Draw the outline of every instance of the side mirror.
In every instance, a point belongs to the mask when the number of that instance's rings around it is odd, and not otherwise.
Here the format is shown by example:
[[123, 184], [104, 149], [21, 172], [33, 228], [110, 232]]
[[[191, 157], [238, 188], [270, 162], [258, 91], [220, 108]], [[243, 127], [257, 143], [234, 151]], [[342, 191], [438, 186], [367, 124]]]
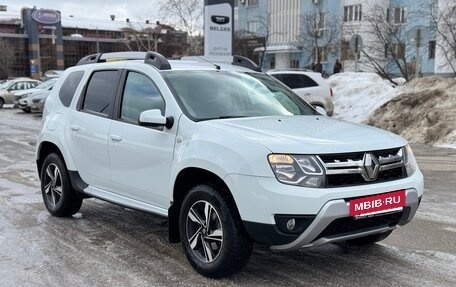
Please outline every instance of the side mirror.
[[327, 116], [327, 113], [325, 109], [320, 106], [316, 106], [315, 108], [318, 113], [324, 116]]
[[149, 110], [143, 111], [140, 115], [139, 120], [139, 124], [142, 126], [159, 127], [163, 127], [163, 126], [169, 129], [171, 129], [174, 123], [174, 119], [172, 116], [168, 117], [166, 117], [162, 115], [160, 110], [158, 109], [151, 109], [153, 110]]

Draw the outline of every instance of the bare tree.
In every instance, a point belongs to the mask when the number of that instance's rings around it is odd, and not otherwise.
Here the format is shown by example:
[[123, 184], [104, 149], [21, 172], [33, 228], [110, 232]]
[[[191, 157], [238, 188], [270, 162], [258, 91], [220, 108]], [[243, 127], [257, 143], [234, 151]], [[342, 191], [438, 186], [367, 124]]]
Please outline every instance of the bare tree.
[[0, 78], [6, 78], [11, 75], [10, 74], [11, 70], [11, 66], [13, 63], [13, 59], [15, 58], [14, 47], [8, 41], [1, 39], [0, 40], [0, 52], [1, 50], [0, 57]]
[[157, 51], [158, 42], [160, 30], [160, 26], [158, 25], [154, 28], [147, 27], [146, 29], [137, 30], [130, 25], [130, 27], [124, 28], [123, 31], [124, 35], [127, 40], [124, 43], [129, 50], [142, 51]]
[[[438, 37], [437, 41], [435, 41], [435, 45], [440, 48], [445, 59], [454, 74], [456, 74], [456, 6], [450, 6], [450, 1], [431, 1], [431, 3], [427, 9], [424, 9], [425, 13], [425, 16], [429, 17]], [[439, 8], [439, 2], [441, 6]]]
[[160, 0], [159, 5], [159, 9], [161, 17], [168, 20], [178, 28], [188, 33], [189, 55], [196, 55], [201, 49], [201, 37], [197, 37], [203, 29], [203, 22], [202, 24], [204, 1], [200, 0]]
[[328, 13], [323, 11], [321, 7], [318, 7], [313, 10], [303, 14], [300, 21], [300, 32], [297, 38], [297, 47], [302, 50], [306, 51], [311, 55], [313, 60], [321, 61], [330, 53], [336, 53], [340, 47], [340, 36], [341, 32], [340, 20], [338, 16]]
[[384, 7], [378, 6], [373, 6], [364, 11], [363, 17], [367, 24], [367, 32], [370, 36], [370, 40], [364, 42], [364, 48], [361, 52], [368, 60], [375, 71], [382, 77], [396, 84], [392, 78], [393, 76], [390, 72], [391, 69], [396, 69], [401, 76], [407, 81], [413, 79], [416, 58], [411, 52], [406, 49], [407, 34], [411, 31], [405, 23], [405, 15], [403, 11], [399, 10], [391, 15], [389, 15], [389, 10]]

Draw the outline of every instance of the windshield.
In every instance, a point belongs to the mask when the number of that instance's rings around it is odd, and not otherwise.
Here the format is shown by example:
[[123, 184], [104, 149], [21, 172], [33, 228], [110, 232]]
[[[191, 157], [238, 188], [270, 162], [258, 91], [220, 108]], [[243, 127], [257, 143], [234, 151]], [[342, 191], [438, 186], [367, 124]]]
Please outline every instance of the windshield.
[[11, 81], [7, 81], [5, 82], [0, 84], [0, 89], [6, 89], [11, 83]]
[[196, 121], [203, 120], [226, 118], [243, 117], [274, 116], [301, 115], [315, 115], [316, 113], [312, 107], [302, 100], [290, 90], [271, 77], [267, 75], [259, 73], [248, 73], [221, 71], [174, 71], [164, 73], [165, 77], [181, 105], [187, 116]]
[[48, 80], [44, 82], [43, 82], [35, 87], [37, 89], [46, 89], [51, 88], [54, 84], [56, 82], [57, 78], [53, 78]]

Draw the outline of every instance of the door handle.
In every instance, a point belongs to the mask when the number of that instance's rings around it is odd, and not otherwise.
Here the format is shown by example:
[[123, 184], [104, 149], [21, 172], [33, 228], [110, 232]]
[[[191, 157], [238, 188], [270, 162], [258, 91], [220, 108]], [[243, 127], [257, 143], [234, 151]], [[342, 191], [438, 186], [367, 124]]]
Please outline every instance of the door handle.
[[80, 128], [78, 127], [80, 126], [72, 125], [70, 126], [71, 130], [75, 131], [79, 131]]
[[118, 142], [122, 141], [122, 137], [121, 137], [117, 135], [111, 135], [110, 137], [112, 141], [114, 141]]

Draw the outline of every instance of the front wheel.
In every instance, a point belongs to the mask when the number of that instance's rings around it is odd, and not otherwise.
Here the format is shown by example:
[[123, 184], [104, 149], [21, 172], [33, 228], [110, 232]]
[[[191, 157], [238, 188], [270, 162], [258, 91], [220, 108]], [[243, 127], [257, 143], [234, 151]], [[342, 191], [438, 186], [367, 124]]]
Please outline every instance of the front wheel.
[[182, 205], [180, 216], [180, 233], [182, 242], [187, 258], [190, 263], [198, 272], [207, 277], [216, 278], [232, 275], [240, 270], [248, 263], [252, 249], [252, 243], [243, 229], [241, 221], [229, 200], [225, 197], [221, 191], [210, 185], [198, 185], [191, 189], [185, 198]]
[[72, 189], [68, 173], [65, 164], [59, 155], [55, 153], [51, 153], [44, 160], [40, 175], [42, 195], [47, 210], [53, 215], [59, 217], [65, 217], [70, 216], [78, 212], [82, 204], [83, 196]]
[[25, 108], [22, 108], [22, 112], [23, 111], [26, 113], [31, 113], [31, 108], [29, 107]]

